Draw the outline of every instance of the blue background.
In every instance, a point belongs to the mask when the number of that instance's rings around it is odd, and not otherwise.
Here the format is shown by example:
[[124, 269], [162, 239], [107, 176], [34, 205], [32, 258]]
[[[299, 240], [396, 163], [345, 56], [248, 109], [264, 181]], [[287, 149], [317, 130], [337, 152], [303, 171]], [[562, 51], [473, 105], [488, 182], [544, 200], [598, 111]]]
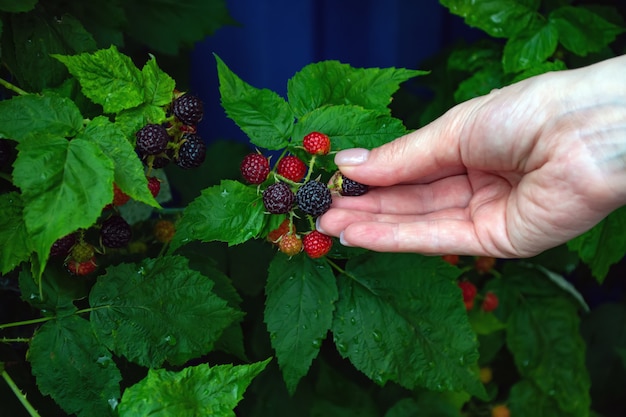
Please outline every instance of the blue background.
[[399, 67], [428, 70], [419, 64], [443, 48], [461, 39], [470, 41], [483, 36], [482, 32], [469, 28], [462, 19], [449, 13], [437, 0], [254, 0], [235, 0], [226, 2], [230, 12], [239, 25], [223, 27], [195, 47], [191, 55], [190, 92], [200, 96], [205, 104], [205, 120], [199, 126], [199, 133], [208, 143], [218, 138], [247, 142], [247, 138], [231, 120], [226, 118], [220, 104], [215, 60], [213, 54], [217, 54], [235, 74], [254, 87], [271, 89], [285, 98], [287, 80], [307, 64], [324, 60], [338, 60], [356, 67]]

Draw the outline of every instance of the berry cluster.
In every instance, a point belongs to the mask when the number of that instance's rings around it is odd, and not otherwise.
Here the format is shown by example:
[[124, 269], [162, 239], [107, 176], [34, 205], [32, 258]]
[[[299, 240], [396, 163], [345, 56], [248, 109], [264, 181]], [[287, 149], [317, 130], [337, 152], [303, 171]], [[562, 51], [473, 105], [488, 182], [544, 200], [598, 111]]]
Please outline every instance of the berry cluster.
[[[133, 236], [131, 225], [118, 213], [118, 207], [123, 205], [130, 201], [130, 197], [125, 193], [114, 183], [113, 188], [113, 201], [104, 208], [100, 221], [88, 230], [80, 230], [60, 238], [53, 243], [49, 254], [51, 258], [63, 258], [66, 269], [73, 275], [87, 275], [95, 271], [97, 267], [97, 254], [102, 254], [108, 249], [119, 249], [128, 246]], [[159, 194], [161, 186], [160, 180], [155, 177], [147, 177], [147, 186], [154, 198]], [[97, 244], [89, 243], [89, 241], [97, 242]]]
[[[271, 215], [289, 215], [280, 225], [268, 234], [267, 239], [278, 247], [281, 252], [293, 256], [303, 251], [312, 258], [320, 258], [330, 251], [333, 241], [331, 237], [323, 234], [314, 228], [314, 219], [325, 213], [331, 206], [333, 193], [348, 196], [359, 196], [369, 191], [366, 185], [350, 180], [337, 171], [327, 183], [320, 181], [321, 175], [313, 180], [312, 176], [317, 158], [328, 155], [331, 149], [331, 142], [329, 136], [320, 132], [311, 132], [303, 138], [303, 148], [308, 158], [308, 163], [297, 155], [284, 153], [272, 168], [270, 159], [257, 151], [246, 155], [240, 163], [240, 172], [246, 182], [259, 187], [266, 212]], [[296, 231], [295, 221], [304, 217], [309, 219], [308, 231], [302, 232]]]
[[149, 168], [163, 168], [172, 161], [181, 168], [188, 169], [199, 167], [204, 161], [206, 156], [206, 144], [198, 134], [196, 127], [203, 117], [203, 103], [199, 98], [191, 94], [175, 92], [175, 97], [169, 108], [172, 114], [166, 124], [157, 124], [149, 123], [136, 132], [135, 148], [138, 155]]
[[484, 295], [479, 295], [475, 284], [468, 280], [463, 280], [458, 282], [458, 286], [461, 288], [463, 300], [467, 311], [473, 310], [477, 299], [482, 299], [480, 307], [483, 312], [492, 312], [499, 306], [499, 299], [495, 293], [491, 291], [487, 291]]

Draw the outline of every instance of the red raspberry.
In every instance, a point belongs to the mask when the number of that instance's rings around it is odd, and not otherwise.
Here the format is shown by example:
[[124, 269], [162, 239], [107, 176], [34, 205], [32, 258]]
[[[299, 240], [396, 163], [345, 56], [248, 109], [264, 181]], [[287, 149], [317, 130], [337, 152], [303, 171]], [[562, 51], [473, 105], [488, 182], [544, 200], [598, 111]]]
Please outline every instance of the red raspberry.
[[456, 265], [459, 263], [459, 259], [460, 259], [458, 255], [453, 255], [449, 254], [447, 255], [442, 255], [442, 259], [448, 263], [452, 265]]
[[301, 159], [296, 156], [292, 155], [288, 155], [281, 159], [277, 164], [277, 174], [282, 176], [290, 180], [295, 182], [299, 182], [303, 179], [305, 175], [307, 170], [307, 166]]
[[258, 153], [250, 153], [241, 161], [240, 170], [244, 179], [251, 184], [261, 184], [266, 180], [270, 171], [269, 160], [264, 156]]
[[156, 240], [162, 243], [169, 243], [172, 239], [176, 231], [175, 226], [173, 222], [169, 220], [162, 219], [157, 221], [154, 226], [153, 231]]
[[475, 263], [475, 267], [478, 273], [483, 274], [488, 273], [494, 268], [496, 261], [496, 259], [492, 257], [484, 256], [480, 256], [476, 258]]
[[130, 200], [130, 196], [125, 193], [114, 183], [113, 186], [113, 193], [114, 195], [112, 204], [115, 206], [121, 206], [125, 204]]
[[95, 261], [95, 257], [93, 257], [88, 260], [81, 262], [79, 262], [73, 259], [69, 259], [65, 265], [68, 271], [73, 275], [84, 276], [89, 274], [95, 271], [97, 267], [97, 265]]
[[475, 303], [475, 299], [470, 299], [472, 300], [468, 300], [464, 301], [465, 307], [467, 311], [469, 311], [473, 309]]
[[153, 196], [154, 197], [156, 198], [160, 191], [161, 185], [161, 183], [159, 179], [155, 177], [148, 177], [148, 188]]
[[319, 258], [325, 255], [329, 252], [332, 247], [333, 242], [331, 237], [327, 235], [323, 234], [316, 230], [314, 230], [306, 235], [302, 238], [304, 250], [310, 258]]
[[457, 283], [460, 288], [461, 288], [464, 302], [465, 301], [473, 301], [477, 294], [477, 289], [475, 285], [471, 282], [469, 281], [461, 281]]
[[284, 235], [291, 231], [293, 234], [296, 228], [291, 225], [290, 219], [286, 218], [279, 226], [279, 227], [269, 232], [267, 236], [267, 240], [272, 243], [278, 244], [281, 238]]
[[289, 233], [281, 236], [278, 246], [279, 246], [279, 250], [290, 257], [296, 255], [302, 251], [303, 245], [302, 239], [298, 235], [294, 233]]
[[497, 295], [492, 292], [488, 291], [485, 295], [481, 306], [482, 310], [486, 312], [490, 312], [496, 309], [499, 303], [499, 299], [498, 299]]
[[331, 148], [330, 139], [327, 135], [319, 132], [312, 132], [303, 137], [303, 146], [308, 153], [315, 155], [325, 155], [329, 153]]

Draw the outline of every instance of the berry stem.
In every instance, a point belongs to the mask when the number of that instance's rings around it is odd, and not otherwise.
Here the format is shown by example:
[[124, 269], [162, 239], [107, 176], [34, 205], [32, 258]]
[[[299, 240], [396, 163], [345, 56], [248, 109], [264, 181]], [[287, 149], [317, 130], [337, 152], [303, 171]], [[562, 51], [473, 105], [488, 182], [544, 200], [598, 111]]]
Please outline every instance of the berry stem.
[[275, 178], [276, 179], [296, 187], [300, 186], [302, 184], [293, 181], [279, 174], [275, 173], [273, 174]]
[[2, 324], [0, 324], [0, 330], [7, 328], [23, 326], [33, 324], [42, 323], [56, 318], [56, 316], [45, 316], [47, 317], [42, 317], [40, 318], [21, 321], [13, 322]]
[[19, 95], [28, 95], [29, 93], [23, 90], [11, 83], [1, 78], [0, 79], [0, 85], [4, 86], [5, 88], [14, 92], [18, 94]]
[[316, 159], [316, 155], [314, 154], [313, 154], [309, 162], [309, 164], [306, 176], [303, 182], [305, 183], [309, 181], [312, 174]]
[[40, 417], [40, 414], [38, 412], [27, 399], [25, 394], [20, 390], [11, 377], [4, 368], [4, 364], [0, 362], [0, 368], [2, 372], [2, 377], [18, 399], [22, 405], [27, 411], [31, 417]]

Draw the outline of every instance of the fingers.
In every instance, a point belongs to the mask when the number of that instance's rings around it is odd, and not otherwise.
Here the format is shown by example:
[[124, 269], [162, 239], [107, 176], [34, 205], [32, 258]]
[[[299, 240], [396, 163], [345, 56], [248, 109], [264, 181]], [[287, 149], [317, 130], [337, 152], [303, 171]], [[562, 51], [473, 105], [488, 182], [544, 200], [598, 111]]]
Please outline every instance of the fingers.
[[[459, 218], [455, 219], [447, 215], [445, 219], [436, 219], [417, 221], [398, 221], [382, 222], [380, 218], [352, 222], [342, 229], [340, 236], [341, 243], [348, 246], [356, 246], [380, 252], [411, 252], [429, 255], [453, 254], [464, 255], [491, 255], [481, 246], [474, 230], [472, 222]], [[326, 232], [324, 221], [322, 218], [320, 227]], [[355, 213], [349, 214], [354, 218]]]
[[431, 124], [370, 151], [360, 148], [350, 149], [338, 152], [335, 157], [335, 162], [343, 174], [356, 181], [375, 186], [385, 186], [414, 181], [418, 178], [423, 182], [436, 178], [462, 173], [464, 169], [459, 152], [459, 134], [465, 119], [465, 107], [451, 110], [455, 115], [444, 116]]
[[376, 213], [401, 214], [422, 214], [444, 209], [466, 207], [471, 199], [472, 189], [466, 175], [458, 175], [436, 181], [431, 184], [409, 185], [399, 185], [388, 187], [379, 187], [370, 189], [368, 193], [357, 198], [351, 197], [336, 197], [333, 202], [333, 208], [339, 208]]

